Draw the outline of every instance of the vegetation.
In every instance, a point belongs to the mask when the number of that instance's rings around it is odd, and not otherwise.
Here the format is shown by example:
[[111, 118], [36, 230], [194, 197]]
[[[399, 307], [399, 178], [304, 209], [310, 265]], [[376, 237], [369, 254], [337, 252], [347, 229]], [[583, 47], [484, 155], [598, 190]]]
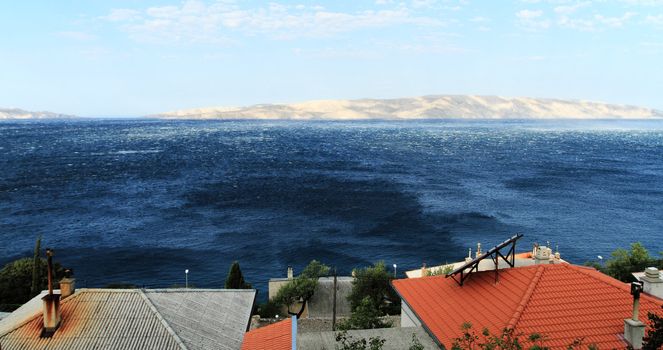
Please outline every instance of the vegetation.
[[644, 271], [646, 267], [655, 266], [653, 267], [663, 268], [663, 260], [653, 257], [641, 243], [633, 243], [630, 250], [622, 249], [618, 249], [611, 253], [611, 257], [606, 262], [604, 266], [595, 262], [588, 262], [587, 265], [594, 267], [600, 271], [617, 279], [624, 282], [629, 282], [633, 281], [632, 273]]
[[389, 283], [395, 278], [387, 269], [383, 261], [374, 264], [373, 266], [355, 270], [355, 278], [353, 282], [352, 290], [348, 298], [350, 302], [353, 314], [362, 303], [365, 297], [371, 298], [371, 305], [376, 308], [377, 314], [381, 316], [390, 314], [392, 315], [400, 313], [400, 299]]
[[386, 321], [381, 317], [382, 315], [379, 310], [378, 306], [374, 304], [376, 302], [371, 297], [365, 296], [357, 307], [352, 313], [350, 318], [343, 322], [339, 323], [338, 327], [340, 330], [359, 329], [387, 328], [392, 326], [392, 321]]
[[447, 274], [453, 271], [453, 264], [448, 264], [450, 265], [445, 265], [441, 267], [435, 268], [431, 268], [426, 270], [426, 276], [442, 276]]
[[351, 336], [347, 334], [347, 330], [345, 330], [336, 334], [336, 342], [338, 343], [336, 347], [337, 350], [381, 350], [383, 347], [386, 340], [382, 338], [378, 337], [371, 337], [367, 340], [363, 338], [357, 340], [353, 340]]
[[[48, 288], [47, 269], [47, 260], [38, 257], [36, 267], [36, 274], [34, 270], [35, 259], [31, 258], [22, 258], [6, 264], [0, 271], [0, 311], [12, 311], [28, 301], [33, 297], [37, 295], [43, 290]], [[57, 287], [57, 283], [64, 275], [64, 270], [59, 263], [54, 263], [54, 287]], [[38, 277], [33, 281], [34, 275]]]
[[412, 343], [408, 350], [424, 350], [424, 346], [423, 345], [416, 336], [416, 335], [414, 332], [412, 335]]
[[246, 283], [242, 274], [239, 263], [236, 261], [234, 261], [231, 266], [227, 277], [225, 283], [225, 289], [251, 289], [252, 287], [250, 284]]
[[[461, 327], [463, 334], [459, 337], [452, 340], [452, 350], [543, 350], [551, 349], [545, 345], [546, 337], [537, 333], [532, 334], [523, 341], [523, 334], [517, 333], [512, 329], [506, 328], [498, 335], [491, 334], [488, 329], [484, 328], [480, 336], [475, 333], [471, 324], [466, 322]], [[568, 350], [582, 349], [583, 343], [583, 339], [577, 339], [567, 346]], [[591, 344], [586, 347], [591, 350], [598, 350], [596, 344]]]
[[663, 317], [651, 312], [648, 314], [649, 322], [649, 328], [645, 337], [643, 346], [642, 350], [657, 350], [663, 348]]
[[281, 304], [271, 300], [268, 300], [267, 302], [259, 304], [255, 310], [254, 314], [260, 315], [260, 317], [265, 318], [273, 318], [280, 313], [281, 308]]
[[32, 279], [30, 294], [34, 296], [35, 295], [39, 294], [40, 290], [39, 291], [40, 269], [38, 268], [39, 264], [41, 244], [41, 234], [37, 239], [35, 245], [33, 256]]
[[[274, 300], [279, 304], [287, 306], [287, 311], [289, 315], [297, 315], [297, 318], [300, 318], [305, 308], [307, 303], [313, 295], [317, 286], [319, 278], [329, 274], [329, 267], [313, 259], [304, 269], [301, 274], [296, 277], [280, 288]], [[300, 311], [294, 312], [290, 310], [291, 306], [297, 302], [301, 303]]]

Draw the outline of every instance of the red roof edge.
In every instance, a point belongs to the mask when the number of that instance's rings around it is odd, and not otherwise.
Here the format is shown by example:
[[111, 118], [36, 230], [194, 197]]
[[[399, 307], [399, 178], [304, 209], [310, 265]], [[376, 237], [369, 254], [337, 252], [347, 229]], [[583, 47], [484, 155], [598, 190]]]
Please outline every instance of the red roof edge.
[[393, 282], [397, 280], [390, 280], [390, 284], [393, 290], [394, 290], [401, 300], [401, 303], [405, 303], [409, 309], [415, 316], [421, 325], [429, 336], [442, 350], [447, 349], [434, 334], [429, 328], [425, 322], [423, 322], [419, 316], [409, 304], [403, 296], [399, 293], [398, 289], [394, 287]]

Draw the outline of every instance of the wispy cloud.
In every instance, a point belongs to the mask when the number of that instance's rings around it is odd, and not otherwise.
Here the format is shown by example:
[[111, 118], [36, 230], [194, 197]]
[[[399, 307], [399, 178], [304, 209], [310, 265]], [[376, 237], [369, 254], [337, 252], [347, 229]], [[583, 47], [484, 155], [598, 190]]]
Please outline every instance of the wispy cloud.
[[[142, 41], [208, 43], [220, 43], [227, 42], [236, 34], [251, 36], [264, 36], [274, 39], [292, 39], [306, 37], [331, 37], [341, 33], [373, 28], [381, 28], [399, 25], [418, 26], [439, 26], [444, 23], [440, 19], [417, 14], [410, 8], [402, 4], [381, 9], [352, 12], [330, 11], [321, 6], [289, 5], [274, 3], [256, 8], [243, 8], [239, 3], [227, 2], [217, 2], [210, 4], [194, 0], [187, 0], [179, 6], [170, 6], [152, 7], [141, 10], [123, 9], [115, 9], [104, 18], [110, 21], [120, 23], [122, 29], [128, 33], [131, 38]], [[418, 2], [419, 7], [425, 5]]]
[[88, 41], [96, 39], [96, 36], [89, 33], [78, 31], [63, 31], [55, 33], [56, 36], [67, 39], [71, 40], [80, 41]]
[[658, 14], [660, 15], [647, 15], [645, 18], [645, 23], [650, 24], [652, 24], [658, 26], [663, 26], [663, 14]]
[[551, 21], [548, 19], [543, 18], [544, 11], [540, 10], [530, 10], [526, 9], [518, 11], [515, 15], [518, 21], [518, 25], [523, 28], [529, 30], [535, 30], [546, 29], [550, 27]]

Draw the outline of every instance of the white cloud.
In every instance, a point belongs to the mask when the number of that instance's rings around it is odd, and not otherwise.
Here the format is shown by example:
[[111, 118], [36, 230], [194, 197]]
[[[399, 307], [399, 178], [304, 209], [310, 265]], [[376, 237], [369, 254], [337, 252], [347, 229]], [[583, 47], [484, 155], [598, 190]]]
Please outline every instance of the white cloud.
[[324, 37], [333, 36], [340, 33], [373, 28], [381, 28], [400, 25], [419, 26], [438, 26], [444, 23], [438, 19], [414, 14], [412, 10], [401, 4], [395, 7], [353, 12], [330, 11], [318, 6], [292, 6], [274, 3], [257, 8], [245, 9], [232, 2], [216, 2], [209, 5], [201, 1], [187, 0], [179, 6], [169, 6], [151, 7], [141, 11], [118, 9], [105, 17], [109, 20], [121, 23], [123, 29], [134, 39], [142, 41], [166, 42], [213, 43], [229, 42], [228, 38], [237, 33], [251, 36], [260, 35], [278, 39], [290, 39], [302, 37]]
[[89, 41], [97, 38], [96, 37], [96, 36], [85, 32], [75, 31], [61, 31], [56, 33], [55, 34], [60, 37], [67, 39], [79, 41]]
[[660, 15], [647, 15], [645, 19], [645, 23], [659, 26], [663, 26], [663, 14], [658, 14]]
[[636, 13], [632, 12], [625, 12], [622, 16], [618, 17], [608, 17], [601, 15], [595, 15], [594, 18], [600, 23], [607, 26], [616, 28], [621, 27], [632, 18], [636, 16]]
[[568, 16], [561, 16], [558, 21], [559, 26], [564, 28], [585, 31], [600, 31], [609, 28], [621, 28], [632, 18], [636, 16], [637, 14], [633, 12], [626, 12], [621, 16], [617, 17], [606, 16], [599, 14], [595, 14], [594, 16], [585, 18], [572, 18]]
[[583, 1], [585, 2], [580, 2], [572, 4], [567, 4], [559, 6], [554, 7], [554, 12], [560, 14], [570, 14], [575, 12], [579, 9], [585, 7], [587, 7], [591, 5], [591, 1]]
[[535, 31], [549, 28], [551, 24], [550, 20], [541, 17], [543, 16], [543, 10], [521, 10], [516, 13], [518, 21], [518, 25], [525, 29]]
[[544, 11], [540, 10], [521, 10], [516, 13], [517, 18], [525, 20], [538, 18], [542, 16]]
[[140, 19], [140, 12], [136, 10], [128, 9], [113, 9], [107, 16], [103, 17], [104, 19], [115, 22], [126, 21], [136, 20]]

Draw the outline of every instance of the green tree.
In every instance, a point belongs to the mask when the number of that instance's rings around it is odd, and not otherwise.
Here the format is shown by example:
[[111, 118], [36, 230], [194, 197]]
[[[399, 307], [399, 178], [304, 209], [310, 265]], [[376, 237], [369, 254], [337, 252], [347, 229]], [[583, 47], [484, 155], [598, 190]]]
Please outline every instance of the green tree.
[[[313, 295], [318, 284], [318, 279], [329, 274], [329, 267], [313, 259], [304, 269], [301, 274], [290, 281], [280, 288], [274, 300], [276, 302], [287, 307], [287, 311], [289, 315], [297, 315], [297, 318], [300, 318], [305, 308], [307, 303]], [[291, 311], [291, 306], [301, 301], [301, 306], [298, 312]]]
[[[0, 302], [0, 311], [12, 311], [31, 299], [34, 295], [32, 293], [32, 283], [34, 260], [33, 258], [22, 258], [6, 264], [0, 271]], [[48, 284], [47, 277], [47, 260], [39, 257], [38, 262], [38, 273], [39, 279], [37, 285], [38, 292], [47, 288]], [[54, 288], [57, 288], [57, 283], [64, 275], [64, 270], [59, 263], [54, 263]]]
[[339, 324], [339, 330], [360, 329], [387, 328], [392, 326], [392, 322], [383, 320], [383, 319], [378, 307], [374, 304], [375, 302], [371, 297], [366, 296], [352, 313], [350, 318]]
[[246, 283], [242, 274], [239, 263], [236, 261], [234, 261], [231, 266], [227, 277], [225, 283], [225, 289], [251, 289], [252, 287], [250, 284]]
[[[546, 350], [551, 349], [545, 345], [546, 337], [538, 333], [532, 333], [524, 342], [521, 338], [523, 333], [516, 333], [514, 329], [510, 328], [506, 328], [499, 334], [495, 335], [490, 333], [488, 329], [484, 328], [480, 336], [476, 334], [472, 328], [472, 324], [468, 322], [461, 324], [462, 335], [452, 340], [452, 350], [525, 350]], [[583, 344], [583, 338], [575, 339], [566, 349], [573, 350], [582, 348]], [[586, 348], [596, 350], [599, 348], [594, 344], [591, 344]], [[524, 343], [530, 343], [526, 349]]]
[[657, 350], [663, 348], [663, 317], [660, 316], [654, 313], [650, 312], [648, 315], [649, 322], [649, 326], [646, 337], [644, 338], [644, 342], [642, 350]]
[[633, 280], [632, 273], [637, 272], [644, 271], [645, 268], [651, 266], [661, 266], [661, 261], [653, 258], [641, 243], [631, 243], [631, 250], [622, 249], [618, 249], [611, 253], [611, 258], [606, 261], [605, 267], [601, 269], [601, 271], [611, 276], [624, 282], [630, 282]]
[[370, 337], [367, 341], [365, 338], [354, 340], [352, 336], [348, 334], [346, 329], [344, 331], [337, 333], [335, 338], [337, 343], [336, 350], [381, 350], [383, 347], [386, 340], [380, 337]]
[[384, 262], [380, 261], [369, 267], [355, 270], [355, 278], [352, 283], [352, 290], [348, 298], [350, 302], [352, 311], [356, 310], [362, 302], [365, 297], [371, 297], [372, 303], [377, 309], [380, 315], [392, 314], [397, 314], [400, 310], [400, 299], [389, 283], [395, 278], [387, 269]]
[[30, 292], [31, 296], [35, 296], [40, 293], [39, 287], [40, 273], [39, 275], [40, 270], [38, 267], [39, 265], [41, 240], [41, 234], [37, 239], [35, 245], [33, 256], [32, 277], [31, 291]]

